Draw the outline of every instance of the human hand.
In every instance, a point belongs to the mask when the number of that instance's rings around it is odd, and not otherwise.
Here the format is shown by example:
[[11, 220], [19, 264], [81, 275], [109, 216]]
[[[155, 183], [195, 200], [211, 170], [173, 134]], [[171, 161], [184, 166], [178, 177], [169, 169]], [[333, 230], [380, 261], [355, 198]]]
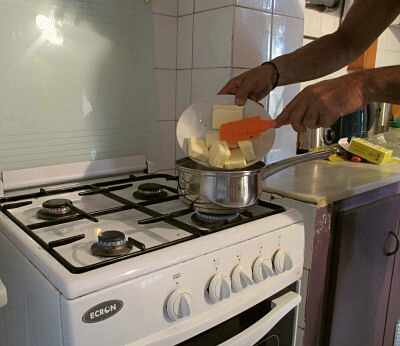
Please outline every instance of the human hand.
[[275, 120], [275, 127], [277, 128], [289, 122], [290, 122], [294, 130], [298, 132], [303, 132], [308, 128], [314, 129], [321, 127], [328, 127], [334, 124], [340, 116], [354, 112], [363, 106], [367, 103], [363, 95], [363, 84], [356, 75], [348, 74], [348, 75], [333, 79], [325, 80], [305, 88], [289, 103]]
[[238, 76], [231, 79], [217, 94], [224, 94], [235, 95], [235, 101], [236, 105], [243, 106], [247, 98], [257, 102], [263, 98], [271, 91], [277, 78], [276, 71], [273, 66], [266, 64], [254, 68], [241, 74]]

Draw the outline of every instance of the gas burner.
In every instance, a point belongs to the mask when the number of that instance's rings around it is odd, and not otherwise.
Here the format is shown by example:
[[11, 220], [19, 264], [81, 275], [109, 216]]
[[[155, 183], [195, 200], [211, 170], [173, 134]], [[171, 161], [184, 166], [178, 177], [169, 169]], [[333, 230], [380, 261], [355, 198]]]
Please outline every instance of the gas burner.
[[242, 217], [239, 212], [237, 212], [230, 214], [221, 214], [223, 215], [217, 214], [207, 213], [196, 211], [191, 216], [192, 221], [199, 226], [210, 228], [214, 228], [233, 223], [242, 220]]
[[116, 256], [124, 254], [129, 253], [132, 247], [126, 238], [124, 233], [119, 231], [113, 230], [107, 230], [99, 233], [98, 238], [96, 242], [92, 244], [91, 248], [93, 255], [104, 257]]
[[49, 220], [57, 220], [74, 214], [74, 211], [71, 206], [72, 205], [72, 201], [68, 199], [52, 199], [45, 201], [42, 205], [41, 209], [37, 212], [37, 216], [42, 219]]
[[166, 198], [169, 194], [167, 192], [163, 190], [163, 186], [161, 184], [155, 183], [143, 183], [138, 186], [137, 191], [134, 192], [133, 195], [135, 198], [143, 200], [150, 200], [162, 198]]

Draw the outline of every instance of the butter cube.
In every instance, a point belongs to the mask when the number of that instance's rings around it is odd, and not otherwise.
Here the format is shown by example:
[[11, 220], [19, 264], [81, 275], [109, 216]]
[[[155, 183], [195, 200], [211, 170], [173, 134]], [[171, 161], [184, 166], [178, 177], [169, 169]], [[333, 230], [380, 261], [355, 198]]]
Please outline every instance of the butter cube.
[[232, 150], [228, 160], [225, 163], [225, 168], [228, 169], [242, 168], [246, 166], [247, 164], [245, 159], [240, 149], [234, 149]]
[[350, 143], [348, 147], [348, 151], [355, 155], [359, 156], [372, 163], [379, 164], [385, 163], [390, 161], [392, 156], [393, 150], [388, 149], [378, 145], [372, 143], [364, 139], [360, 138], [352, 138]]
[[219, 134], [219, 132], [213, 132], [206, 135], [206, 144], [208, 148], [210, 148], [212, 144], [216, 141], [220, 139]]
[[212, 118], [212, 127], [215, 129], [220, 129], [221, 125], [221, 124], [237, 120], [239, 120], [243, 119], [243, 106], [231, 105], [214, 105], [213, 107]]
[[191, 158], [201, 161], [207, 161], [209, 156], [208, 147], [207, 149], [206, 143], [203, 139], [194, 137], [195, 136], [190, 136], [189, 140], [188, 141], [188, 153]]
[[256, 157], [253, 146], [251, 141], [247, 140], [243, 141], [239, 141], [238, 144], [241, 151], [244, 157], [247, 162], [256, 160]]
[[229, 147], [226, 141], [217, 140], [210, 146], [208, 161], [210, 165], [214, 167], [223, 168], [230, 155], [230, 152]]

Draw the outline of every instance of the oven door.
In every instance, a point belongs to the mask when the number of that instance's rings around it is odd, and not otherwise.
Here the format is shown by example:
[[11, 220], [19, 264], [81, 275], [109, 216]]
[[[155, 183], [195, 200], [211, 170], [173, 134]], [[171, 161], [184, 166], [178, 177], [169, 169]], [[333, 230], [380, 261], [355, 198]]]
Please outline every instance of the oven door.
[[301, 297], [298, 293], [299, 287], [299, 283], [295, 283], [271, 297], [263, 301], [234, 317], [202, 333], [179, 344], [181, 346], [202, 346], [206, 345], [241, 346], [292, 346], [295, 342], [297, 318], [297, 307], [300, 303]]

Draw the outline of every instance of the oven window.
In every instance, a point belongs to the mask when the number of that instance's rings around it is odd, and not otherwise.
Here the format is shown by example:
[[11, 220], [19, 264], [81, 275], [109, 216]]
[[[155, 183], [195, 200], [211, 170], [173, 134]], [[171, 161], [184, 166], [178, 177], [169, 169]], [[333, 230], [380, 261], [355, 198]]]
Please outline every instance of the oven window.
[[[228, 340], [238, 334], [245, 330], [262, 318], [271, 311], [271, 301], [276, 298], [290, 291], [297, 292], [296, 282], [276, 294], [234, 317], [202, 333], [183, 342], [177, 345], [184, 346], [192, 346], [217, 345]], [[257, 342], [254, 346], [291, 346], [293, 343], [296, 315], [295, 309], [292, 309], [289, 313], [282, 318], [262, 339]]]

